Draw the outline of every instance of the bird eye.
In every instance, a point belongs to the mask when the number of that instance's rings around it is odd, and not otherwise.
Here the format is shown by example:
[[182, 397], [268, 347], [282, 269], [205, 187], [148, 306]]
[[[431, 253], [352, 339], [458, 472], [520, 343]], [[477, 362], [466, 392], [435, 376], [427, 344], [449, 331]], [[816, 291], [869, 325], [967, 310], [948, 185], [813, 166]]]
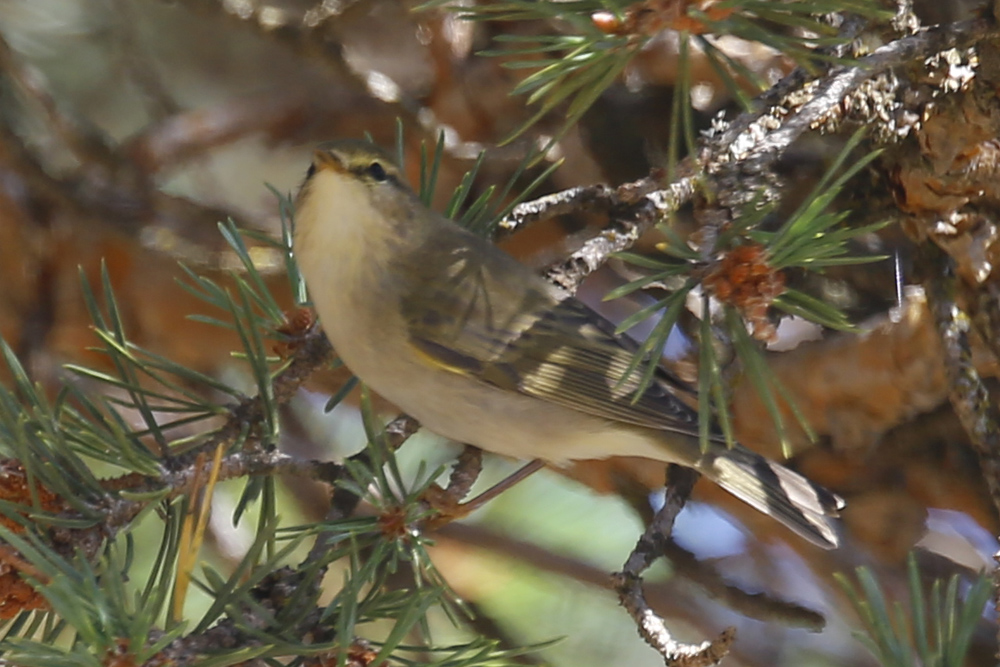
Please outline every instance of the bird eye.
[[388, 177], [388, 175], [384, 168], [378, 161], [370, 163], [367, 169], [368, 174], [376, 181], [385, 181]]

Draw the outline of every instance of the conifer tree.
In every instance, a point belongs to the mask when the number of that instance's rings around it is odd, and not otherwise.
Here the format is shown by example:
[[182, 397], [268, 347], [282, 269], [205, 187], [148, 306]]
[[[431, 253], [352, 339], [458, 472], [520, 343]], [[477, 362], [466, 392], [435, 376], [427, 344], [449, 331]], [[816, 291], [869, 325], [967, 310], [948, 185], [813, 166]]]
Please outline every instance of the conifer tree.
[[[12, 285], [0, 311], [4, 370], [0, 376], [0, 662], [18, 666], [411, 665], [470, 666], [531, 662], [548, 644], [521, 645], [449, 586], [430, 549], [460, 511], [481, 470], [481, 455], [469, 448], [452, 464], [436, 468], [399, 462], [420, 425], [371, 394], [341, 366], [315, 319], [290, 245], [295, 208], [290, 193], [271, 190], [280, 222], [269, 231], [232, 221], [227, 211], [163, 191], [157, 173], [249, 129], [294, 142], [346, 99], [357, 105], [341, 128], [365, 121], [394, 129], [396, 151], [425, 203], [504, 244], [562, 217], [598, 219], [548, 258], [545, 276], [572, 293], [597, 271], [613, 267], [617, 283], [602, 298], [633, 303], [618, 332], [640, 332], [631, 372], [645, 386], [664, 362], [690, 385], [705, 439], [714, 425], [731, 441], [747, 439], [738, 386], [751, 387], [775, 449], [848, 497], [866, 482], [866, 453], [837, 450], [837, 438], [868, 429], [874, 443], [892, 426], [946, 397], [976, 455], [990, 527], [1000, 513], [1000, 447], [996, 401], [981, 374], [995, 364], [1000, 316], [992, 272], [995, 234], [998, 22], [993, 5], [944, 11], [918, 2], [853, 0], [435, 1], [412, 9], [438, 70], [455, 61], [435, 39], [472, 32], [461, 60], [512, 75], [508, 102], [518, 112], [505, 126], [442, 83], [421, 98], [371, 64], [394, 54], [392, 41], [344, 32], [371, 2], [309, 3], [299, 10], [258, 1], [182, 0], [172, 9], [116, 0], [119, 63], [152, 120], [144, 131], [120, 142], [65, 101], [26, 61], [30, 45], [14, 19], [0, 22], [0, 166], [11, 179], [0, 224], [0, 277]], [[827, 561], [808, 560], [819, 578], [839, 569], [843, 613], [881, 665], [959, 666], [997, 649], [982, 612], [997, 580], [929, 557], [879, 562], [857, 523], [845, 523], [843, 549]], [[699, 562], [670, 534], [695, 478], [669, 470], [665, 501], [654, 517], [639, 477], [624, 467], [598, 471], [646, 517], [648, 527], [610, 584], [641, 635], [667, 665], [764, 664], [731, 629], [710, 628], [693, 645], [679, 641], [644, 592], [642, 574], [659, 557], [748, 617], [818, 629], [825, 620], [815, 609], [721, 583], [711, 564]], [[217, 113], [218, 126], [185, 114], [132, 22], [163, 11], [185, 12], [231, 39], [270, 39], [302, 72], [319, 63], [338, 76], [337, 96], [307, 85], [308, 94], [245, 99]], [[867, 390], [863, 376], [847, 400], [892, 415], [849, 424], [826, 403], [826, 423], [771, 350], [792, 317], [838, 340], [867, 340], [909, 357], [892, 360], [899, 400]], [[68, 254], [36, 265], [35, 224], [62, 246], [95, 219], [115, 231], [94, 244], [103, 264], [79, 262], [75, 302], [89, 322], [85, 343], [54, 354], [59, 368], [39, 365], [39, 351], [53, 336], [57, 299], [23, 299], [15, 286], [31, 273], [39, 285], [66, 284]], [[197, 350], [166, 346], [149, 333], [150, 310], [132, 311], [155, 290], [121, 279], [150, 252], [169, 255], [200, 336], [233, 343], [209, 369]], [[325, 410], [356, 403], [366, 444], [359, 453], [335, 459], [293, 449], [307, 384], [322, 387]], [[670, 53], [670, 100], [649, 128], [604, 124], [615, 93], [637, 84], [643, 61]], [[629, 154], [615, 182], [559, 187], [560, 155], [571, 161], [589, 140], [588, 154]], [[252, 536], [236, 558], [207, 560], [221, 508], [220, 485], [238, 489], [224, 520]], [[176, 221], [214, 222], [223, 247], [201, 254], [175, 232]], [[296, 509], [285, 489], [308, 480], [325, 490], [319, 519]], [[438, 116], [458, 107], [471, 119], [460, 128]], [[677, 335], [685, 339], [686, 357], [663, 361]], [[888, 313], [882, 328], [866, 328], [859, 314]]]

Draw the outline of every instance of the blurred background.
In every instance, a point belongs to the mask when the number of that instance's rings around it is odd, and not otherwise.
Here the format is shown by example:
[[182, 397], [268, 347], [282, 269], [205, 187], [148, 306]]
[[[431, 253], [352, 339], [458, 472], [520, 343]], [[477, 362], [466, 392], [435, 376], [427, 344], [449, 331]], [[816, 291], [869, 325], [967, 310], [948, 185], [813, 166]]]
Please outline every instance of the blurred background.
[[[498, 144], [533, 113], [512, 91], [524, 74], [477, 52], [495, 47], [497, 35], [545, 33], [560, 28], [543, 22], [468, 23], [443, 10], [414, 11], [415, 3], [391, 0], [0, 0], [0, 332], [34, 377], [56, 391], [67, 361], [100, 367], [80, 289], [80, 271], [96, 284], [104, 261], [115, 287], [130, 336], [137, 344], [206, 373], [237, 379], [243, 370], [229, 355], [239, 342], [224, 330], [188, 319], [206, 307], [178, 285], [179, 262], [221, 280], [236, 267], [215, 225], [230, 217], [243, 227], [279, 233], [278, 193], [295, 193], [317, 141], [365, 134], [391, 148], [401, 120], [411, 182], [417, 178], [420, 147], [444, 133], [444, 151], [435, 202], [442, 207], [482, 149], [487, 151], [472, 195], [511, 178], [525, 154], [560, 129], [559, 112], [507, 145]], [[768, 353], [770, 367], [798, 399], [820, 439], [797, 438], [793, 465], [848, 499], [842, 550], [822, 552], [714, 488], [699, 486], [677, 523], [669, 563], [658, 565], [647, 581], [650, 600], [680, 639], [698, 642], [734, 624], [740, 632], [730, 664], [819, 666], [876, 664], [849, 632], [859, 623], [831, 574], [868, 564], [893, 596], [905, 596], [905, 558], [914, 546], [926, 577], [970, 576], [988, 566], [999, 526], [968, 441], [950, 407], [940, 346], [919, 291], [898, 301], [891, 262], [830, 276], [817, 289], [847, 309], [865, 328], [864, 335], [837, 335], [811, 328], [782, 331], [781, 350]], [[479, 612], [481, 630], [517, 645], [566, 637], [539, 655], [553, 665], [663, 664], [643, 643], [609, 587], [608, 573], [620, 569], [664, 483], [661, 466], [634, 460], [609, 460], [542, 472], [438, 535], [433, 557], [447, 579]], [[664, 162], [678, 64], [676, 40], [666, 31], [648, 45], [622, 76], [545, 156], [565, 161], [536, 194], [601, 182], [617, 184], [640, 178]], [[323, 405], [344, 379], [333, 372], [314, 380], [285, 413], [284, 448], [302, 456], [337, 459], [358, 451], [365, 442], [355, 402], [324, 415]], [[529, 228], [502, 242], [517, 257], [539, 269], [570, 254], [604, 222], [599, 216], [564, 216]], [[775, 459], [782, 456], [770, 419], [751, 387], [736, 386], [733, 409], [740, 440]], [[709, 66], [694, 56], [691, 101], [699, 127], [733, 104]], [[225, 518], [238, 488], [219, 493], [210, 535], [217, 563], [236, 561], [249, 540]], [[771, 82], [790, 70], [791, 64], [769, 49], [742, 42], [728, 45], [730, 55]], [[459, 448], [421, 433], [399, 453], [408, 470], [448, 463]], [[284, 516], [318, 520], [325, 510], [325, 491], [297, 482], [286, 492]], [[840, 144], [817, 139], [800, 149], [786, 169], [809, 183]], [[628, 277], [615, 262], [586, 281], [580, 295], [592, 304]], [[255, 256], [278, 296], [292, 306], [279, 260], [262, 248]], [[995, 649], [994, 631], [984, 620], [968, 664], [988, 664]], [[479, 489], [499, 480], [517, 464], [489, 457]], [[961, 18], [964, 7], [945, 8], [917, 7], [933, 21]], [[618, 320], [638, 306], [617, 301], [600, 307]], [[639, 248], [650, 251], [659, 238], [653, 233]], [[994, 362], [983, 358], [980, 369], [993, 376]]]

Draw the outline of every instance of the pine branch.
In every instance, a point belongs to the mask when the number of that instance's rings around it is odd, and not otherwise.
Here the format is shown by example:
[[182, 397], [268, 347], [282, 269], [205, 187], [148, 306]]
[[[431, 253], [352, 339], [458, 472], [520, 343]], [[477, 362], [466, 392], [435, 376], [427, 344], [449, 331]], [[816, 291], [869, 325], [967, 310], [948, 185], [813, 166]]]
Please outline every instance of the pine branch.
[[[768, 98], [764, 107], [754, 113], [746, 113], [729, 123], [709, 141], [702, 151], [701, 162], [714, 177], [713, 182], [721, 206], [738, 207], [746, 203], [749, 192], [769, 187], [768, 198], [775, 196], [770, 190], [773, 186], [762, 179], [788, 147], [805, 132], [818, 126], [837, 127], [847, 116], [841, 108], [842, 101], [856, 92], [862, 84], [888, 72], [950, 49], [963, 49], [981, 42], [997, 32], [996, 24], [984, 18], [959, 23], [935, 26], [917, 34], [901, 38], [880, 47], [854, 64], [836, 69], [826, 76], [815, 80], [802, 78], [794, 73], [785, 78], [789, 83], [780, 99]], [[894, 126], [894, 118], [870, 114], [860, 123], [870, 123], [873, 136], [896, 136], [900, 129]], [[899, 99], [906, 98], [904, 91], [899, 91]], [[877, 100], [869, 108], [880, 108]], [[865, 108], [863, 104], [853, 104], [853, 108]], [[915, 81], [903, 85], [916, 86]]]
[[[580, 249], [545, 272], [547, 279], [573, 294], [586, 277], [605, 264], [612, 255], [625, 251], [633, 245], [641, 235], [666, 219], [694, 197], [698, 184], [697, 178], [692, 177], [678, 179], [666, 187], [647, 192], [653, 185], [649, 178], [618, 188], [609, 202], [609, 212], [612, 222], [594, 238], [587, 241]], [[588, 207], [579, 205], [575, 212], [585, 212]], [[561, 201], [556, 208], [568, 212]], [[640, 193], [639, 200], [635, 201], [635, 195]], [[554, 201], [550, 196], [545, 203]]]

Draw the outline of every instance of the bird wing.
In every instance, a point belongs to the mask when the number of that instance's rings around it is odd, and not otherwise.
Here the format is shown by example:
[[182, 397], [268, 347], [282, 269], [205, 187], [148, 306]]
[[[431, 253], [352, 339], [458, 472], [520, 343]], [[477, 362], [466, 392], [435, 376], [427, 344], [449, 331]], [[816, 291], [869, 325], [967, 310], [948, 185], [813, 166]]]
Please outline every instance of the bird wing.
[[638, 396], [639, 373], [626, 374], [637, 348], [633, 342], [615, 334], [613, 325], [575, 298], [556, 298], [541, 278], [484, 240], [469, 236], [449, 249], [438, 246], [433, 252], [421, 251], [420, 257], [435, 268], [433, 275], [421, 280], [403, 300], [402, 308], [412, 346], [426, 359], [437, 366], [503, 388], [614, 421], [697, 436], [697, 414], [673, 393], [684, 386], [661, 369], [651, 387]]
[[[615, 334], [613, 325], [576, 299], [555, 297], [544, 281], [495, 248], [477, 247], [478, 240], [464, 239], [447, 250], [436, 237], [434, 251], [425, 248], [415, 255], [424, 264], [423, 271], [411, 270], [406, 275], [421, 275], [401, 304], [412, 346], [432, 365], [506, 389], [616, 422], [698, 437], [697, 413], [676, 395], [691, 390], [660, 368], [651, 388], [637, 395], [638, 379], [630, 376], [622, 380], [636, 351], [636, 344]], [[823, 549], [837, 547], [839, 537], [831, 520], [843, 506], [843, 500], [808, 479], [739, 445], [730, 448], [716, 435], [706, 451], [700, 451], [694, 441], [674, 452], [684, 462], [758, 510], [772, 516]]]

